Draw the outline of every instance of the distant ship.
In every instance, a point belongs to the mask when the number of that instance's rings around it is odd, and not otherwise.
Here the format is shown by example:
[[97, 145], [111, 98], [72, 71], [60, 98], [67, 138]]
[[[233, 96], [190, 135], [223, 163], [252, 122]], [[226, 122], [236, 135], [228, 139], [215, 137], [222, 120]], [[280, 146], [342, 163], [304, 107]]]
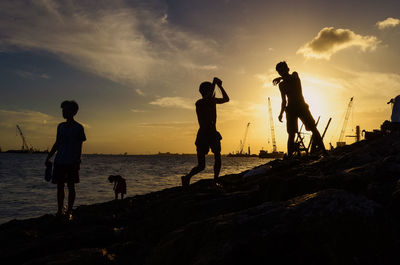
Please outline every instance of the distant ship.
[[282, 158], [284, 156], [284, 152], [278, 151], [269, 153], [268, 151], [264, 150], [260, 150], [258, 157], [261, 158]]

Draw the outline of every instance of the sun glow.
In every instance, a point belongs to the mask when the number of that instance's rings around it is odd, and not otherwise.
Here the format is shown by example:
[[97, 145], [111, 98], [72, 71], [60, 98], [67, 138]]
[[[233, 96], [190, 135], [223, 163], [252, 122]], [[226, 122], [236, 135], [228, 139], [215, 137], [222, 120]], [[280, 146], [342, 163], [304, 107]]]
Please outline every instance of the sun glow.
[[340, 86], [315, 76], [307, 74], [303, 74], [302, 80], [303, 94], [306, 101], [309, 106], [312, 113], [316, 120], [319, 115], [322, 118], [327, 119], [331, 116], [334, 109], [332, 104], [333, 100], [331, 97], [333, 91], [341, 87]]

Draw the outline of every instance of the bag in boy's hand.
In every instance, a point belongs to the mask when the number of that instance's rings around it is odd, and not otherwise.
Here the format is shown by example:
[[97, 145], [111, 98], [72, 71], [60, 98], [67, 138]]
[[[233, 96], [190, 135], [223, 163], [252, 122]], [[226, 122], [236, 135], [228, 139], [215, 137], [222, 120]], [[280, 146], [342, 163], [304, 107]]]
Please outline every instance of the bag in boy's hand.
[[53, 166], [51, 165], [54, 165], [50, 162], [47, 162], [46, 165], [45, 175], [45, 179], [48, 183], [51, 180], [52, 176]]

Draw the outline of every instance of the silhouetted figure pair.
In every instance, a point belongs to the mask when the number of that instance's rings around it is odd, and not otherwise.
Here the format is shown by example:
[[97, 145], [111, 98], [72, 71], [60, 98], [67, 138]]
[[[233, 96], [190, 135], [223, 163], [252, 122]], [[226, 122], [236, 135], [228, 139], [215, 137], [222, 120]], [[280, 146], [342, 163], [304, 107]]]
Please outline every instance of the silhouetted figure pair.
[[303, 96], [301, 82], [297, 72], [290, 74], [288, 65], [284, 61], [276, 64], [276, 71], [279, 73], [280, 77], [274, 79], [272, 84], [276, 85], [279, 84], [279, 88], [281, 95], [282, 101], [280, 113], [278, 117], [279, 121], [282, 122], [283, 113], [286, 112], [286, 116], [288, 137], [287, 147], [288, 157], [291, 157], [295, 151], [295, 136], [298, 131], [298, 117], [302, 121], [307, 131], [312, 131], [312, 138], [315, 145], [326, 155], [326, 152], [324, 144], [320, 134], [316, 126], [315, 121], [310, 112], [309, 107], [306, 103]]
[[[221, 144], [220, 142], [222, 138], [221, 134], [217, 131], [216, 126], [217, 113], [216, 110], [216, 104], [222, 104], [228, 102], [229, 98], [222, 85], [222, 81], [215, 77], [212, 83], [210, 82], [204, 82], [200, 84], [199, 91], [202, 96], [203, 97], [196, 102], [196, 110], [199, 126], [200, 127], [198, 131], [195, 143], [197, 152], [198, 165], [191, 170], [189, 174], [181, 177], [182, 185], [185, 189], [189, 186], [191, 177], [205, 169], [205, 160], [210, 148], [214, 155], [215, 162], [214, 165], [214, 181], [217, 186], [221, 165]], [[222, 98], [216, 98], [214, 93], [216, 84], [218, 86], [222, 94]]]
[[75, 101], [65, 101], [61, 103], [62, 114], [66, 121], [59, 124], [57, 128], [57, 133], [56, 140], [46, 159], [45, 163], [47, 166], [50, 162], [50, 158], [57, 152], [56, 156], [54, 160], [54, 165], [52, 179], [52, 183], [57, 184], [57, 194], [58, 208], [57, 215], [64, 215], [64, 186], [67, 182], [68, 190], [68, 205], [66, 214], [70, 219], [75, 199], [75, 183], [79, 183], [79, 172], [81, 160], [82, 146], [83, 143], [86, 139], [83, 126], [74, 120], [74, 116], [77, 114], [79, 107]]

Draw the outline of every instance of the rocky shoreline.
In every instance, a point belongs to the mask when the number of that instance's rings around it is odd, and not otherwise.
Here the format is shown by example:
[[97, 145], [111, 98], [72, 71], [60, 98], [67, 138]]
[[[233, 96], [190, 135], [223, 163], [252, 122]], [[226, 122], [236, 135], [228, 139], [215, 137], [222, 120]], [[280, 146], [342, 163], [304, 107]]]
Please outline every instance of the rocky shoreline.
[[222, 177], [224, 190], [215, 189], [211, 180], [202, 180], [191, 185], [187, 192], [178, 187], [110, 202], [78, 207], [72, 221], [55, 218], [52, 214], [25, 220], [14, 220], [0, 226], [0, 264], [7, 264], [175, 264], [307, 264], [398, 264], [400, 259], [397, 254], [400, 244], [400, 136], [390, 135], [373, 140], [361, 142], [332, 151], [328, 157], [304, 157], [287, 160], [276, 160], [252, 170]]

